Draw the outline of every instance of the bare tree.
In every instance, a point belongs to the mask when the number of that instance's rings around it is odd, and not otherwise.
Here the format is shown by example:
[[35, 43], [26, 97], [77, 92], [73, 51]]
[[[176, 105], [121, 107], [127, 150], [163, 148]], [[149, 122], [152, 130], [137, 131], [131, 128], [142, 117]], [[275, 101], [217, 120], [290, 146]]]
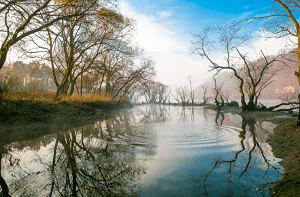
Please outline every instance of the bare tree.
[[176, 99], [178, 103], [180, 103], [184, 106], [188, 103], [189, 99], [189, 88], [186, 86], [181, 86], [175, 89], [175, 91], [176, 94], [175, 99]]
[[156, 82], [157, 87], [158, 101], [160, 103], [166, 103], [169, 98], [171, 91], [168, 86], [160, 82]]
[[[204, 57], [209, 60], [210, 64], [210, 71], [216, 70], [218, 72], [224, 69], [228, 69], [232, 71], [239, 82], [239, 91], [241, 98], [242, 108], [245, 108], [247, 105], [245, 101], [245, 94], [243, 88], [244, 84], [244, 80], [239, 74], [237, 70], [238, 66], [235, 59], [233, 55], [237, 47], [243, 46], [250, 41], [250, 35], [241, 35], [240, 30], [242, 25], [236, 26], [228, 26], [225, 24], [216, 28], [208, 27], [204, 28], [202, 33], [195, 35], [196, 41], [192, 42], [193, 45], [192, 52], [198, 54], [202, 57]], [[225, 62], [223, 66], [214, 61], [210, 58], [209, 54], [215, 47], [222, 51], [225, 55]], [[211, 34], [217, 33], [219, 42], [215, 43], [211, 41], [210, 42]]]
[[203, 90], [203, 104], [206, 104], [209, 98], [207, 97], [208, 87], [209, 87], [207, 83], [205, 83], [201, 85], [201, 87]]
[[150, 80], [144, 81], [141, 85], [141, 94], [145, 97], [146, 101], [146, 102], [151, 103], [157, 102], [160, 103], [166, 103], [169, 98], [170, 94], [170, 90], [168, 86], [160, 82], [153, 81], [152, 79]]
[[158, 97], [158, 92], [156, 82], [152, 80], [147, 80], [142, 83], [142, 94], [146, 100], [147, 103], [153, 103], [157, 101]]
[[134, 59], [138, 57], [138, 52], [134, 50], [130, 47], [123, 47], [122, 51], [118, 51], [110, 50], [101, 54], [99, 62], [92, 67], [96, 71], [95, 76], [101, 75], [101, 80], [98, 85], [99, 89], [99, 93], [101, 93], [102, 85], [105, 85], [105, 89], [104, 91], [105, 96], [113, 97], [116, 91], [117, 92], [119, 87], [121, 87], [127, 77], [134, 71], [136, 66], [134, 63]]
[[[52, 0], [2, 0], [0, 3], [0, 18], [2, 19], [0, 23], [0, 69], [2, 68], [6, 61], [7, 56], [10, 49], [17, 43], [24, 39], [33, 34], [41, 31], [46, 28], [51, 26], [57, 22], [66, 19], [70, 19], [74, 17], [82, 15], [88, 11], [90, 7], [95, 5], [97, 2], [97, 0], [93, 1], [78, 1], [74, 2], [57, 1], [53, 2]], [[73, 13], [68, 13], [67, 11], [72, 7]], [[46, 15], [48, 19], [45, 23], [44, 18]], [[90, 6], [86, 6], [87, 3]], [[63, 13], [67, 13], [69, 14], [61, 14]]]
[[[220, 108], [224, 106], [224, 100], [222, 95], [221, 92], [222, 87], [224, 83], [223, 83], [219, 86], [218, 87], [217, 82], [215, 78], [213, 78], [214, 82], [215, 87], [214, 85], [215, 96], [214, 99], [216, 104], [217, 110], [219, 111], [222, 109]], [[219, 100], [220, 98], [221, 102]]]
[[[295, 72], [295, 76], [296, 76], [300, 87], [300, 30], [300, 24], [298, 20], [298, 14], [300, 10], [300, 2], [295, 0], [272, 0], [276, 3], [277, 7], [272, 7], [270, 14], [263, 16], [257, 17], [253, 17], [246, 20], [247, 21], [251, 21], [259, 19], [267, 19], [265, 25], [265, 31], [270, 32], [276, 37], [287, 37], [290, 41], [289, 37], [291, 36], [296, 38], [297, 40], [296, 42], [292, 42], [297, 46], [298, 68]], [[297, 125], [300, 126], [300, 109], [299, 111]], [[300, 100], [300, 93], [298, 96], [298, 100]], [[246, 21], [241, 21], [244, 22]]]
[[230, 91], [222, 91], [221, 94], [224, 99], [226, 103], [229, 103], [230, 94], [231, 96], [232, 92]]
[[190, 100], [192, 105], [194, 105], [194, 91], [192, 85], [192, 76], [188, 76], [188, 80], [190, 87]]
[[96, 6], [92, 8], [93, 12], [89, 16], [81, 15], [70, 20], [63, 20], [59, 23], [51, 28], [47, 28], [47, 34], [39, 34], [37, 37], [45, 43], [41, 45], [33, 40], [37, 47], [46, 50], [47, 54], [47, 60], [52, 64], [52, 69], [57, 68], [60, 72], [62, 76], [62, 80], [58, 81], [54, 72], [54, 79], [57, 86], [57, 94], [58, 99], [62, 95], [72, 95], [77, 79], [99, 61], [100, 55], [109, 50], [122, 50], [127, 44], [125, 38], [132, 28], [132, 21], [113, 11]]
[[280, 56], [278, 55], [274, 57], [271, 56], [267, 57], [261, 50], [262, 57], [252, 62], [248, 61], [245, 56], [241, 54], [239, 50], [237, 50], [239, 54], [239, 55], [244, 62], [244, 67], [245, 83], [245, 89], [248, 95], [249, 103], [248, 101], [247, 108], [248, 110], [252, 110], [256, 108], [257, 104], [257, 101], [263, 89], [264, 89], [270, 84], [273, 82], [273, 78], [277, 73], [280, 69], [274, 69], [272, 66], [274, 62], [279, 60], [277, 59]]
[[[192, 51], [209, 60], [210, 64], [210, 71], [217, 71], [217, 73], [222, 70], [229, 70], [233, 72], [233, 74], [239, 83], [239, 91], [241, 98], [242, 110], [255, 110], [258, 98], [261, 92], [266, 86], [270, 84], [272, 77], [274, 77], [276, 73], [275, 71], [271, 71], [271, 67], [275, 61], [280, 61], [277, 59], [279, 55], [272, 57], [267, 57], [261, 50], [261, 55], [260, 59], [256, 61], [258, 64], [250, 63], [247, 56], [241, 53], [238, 48], [244, 46], [249, 43], [250, 35], [245, 35], [241, 33], [241, 25], [229, 26], [225, 24], [216, 28], [205, 28], [201, 34], [195, 35], [196, 41], [191, 43], [194, 45]], [[225, 55], [224, 59], [225, 59], [224, 63], [218, 63], [211, 59], [209, 55], [213, 48], [217, 48], [223, 51]], [[218, 42], [216, 43], [210, 41], [211, 34], [217, 34], [218, 38]], [[247, 84], [247, 91], [249, 91], [249, 101], [250, 102], [246, 103], [245, 96], [245, 87]]]

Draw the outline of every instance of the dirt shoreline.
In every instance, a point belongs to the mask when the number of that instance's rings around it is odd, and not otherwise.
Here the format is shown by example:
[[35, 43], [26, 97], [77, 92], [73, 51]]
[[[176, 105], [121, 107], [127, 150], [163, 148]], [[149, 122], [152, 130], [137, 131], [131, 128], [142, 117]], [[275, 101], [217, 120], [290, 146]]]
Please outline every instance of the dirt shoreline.
[[107, 119], [113, 116], [114, 111], [120, 110], [126, 108], [132, 108], [132, 104], [125, 102], [119, 104], [111, 102], [103, 103], [69, 103], [65, 102], [53, 103], [42, 102], [22, 101], [3, 101], [0, 105], [0, 145], [7, 144], [16, 141], [37, 138], [41, 136], [59, 131], [67, 130], [71, 128], [95, 122], [95, 121]]

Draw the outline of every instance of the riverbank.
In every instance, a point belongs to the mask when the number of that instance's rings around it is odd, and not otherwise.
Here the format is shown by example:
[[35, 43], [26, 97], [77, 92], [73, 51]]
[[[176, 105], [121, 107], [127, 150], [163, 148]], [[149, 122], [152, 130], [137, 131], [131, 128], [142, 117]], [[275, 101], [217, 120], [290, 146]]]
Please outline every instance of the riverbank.
[[275, 183], [271, 189], [270, 187], [270, 192], [271, 196], [300, 196], [300, 142], [299, 144], [300, 136], [300, 129], [295, 123], [290, 123], [282, 124], [278, 126], [274, 129], [274, 133], [269, 137], [268, 142], [272, 147], [272, 150], [275, 156], [275, 157], [283, 159], [279, 164], [284, 168], [285, 172], [283, 176], [283, 179]]
[[[252, 112], [242, 112], [241, 108], [235, 107], [225, 107], [220, 110], [224, 113], [233, 113], [254, 118], [261, 121], [268, 121], [278, 125], [273, 131], [273, 134], [268, 136], [267, 142], [272, 146], [272, 151], [275, 157], [283, 159], [280, 164], [284, 169], [285, 173], [283, 174], [283, 178], [278, 182], [274, 183], [270, 189], [270, 195], [276, 197], [289, 197], [300, 196], [300, 142], [299, 144], [300, 136], [300, 127], [296, 126], [297, 116], [294, 112], [294, 114], [282, 112], [256, 111]], [[215, 109], [215, 107], [207, 107], [211, 109]]]
[[8, 100], [3, 100], [0, 105], [0, 129], [1, 141], [5, 143], [20, 140], [34, 138], [61, 130], [66, 130], [70, 128], [79, 126], [100, 120], [106, 119], [112, 116], [113, 111], [125, 108], [130, 108], [133, 106], [128, 102], [122, 102], [119, 104], [116, 102], [65, 102], [67, 101], [59, 102], [44, 102], [38, 101], [16, 100], [12, 101]]

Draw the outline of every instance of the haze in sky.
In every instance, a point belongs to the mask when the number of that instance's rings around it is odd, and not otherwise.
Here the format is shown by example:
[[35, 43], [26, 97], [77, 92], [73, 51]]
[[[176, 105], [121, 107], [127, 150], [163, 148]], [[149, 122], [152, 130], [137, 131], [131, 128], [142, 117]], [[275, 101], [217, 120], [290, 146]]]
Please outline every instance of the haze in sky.
[[[271, 6], [277, 6], [272, 0], [255, 0], [251, 1], [223, 0], [214, 0], [216, 1], [202, 0], [198, 1], [194, 0], [162, 0], [158, 1], [146, 0], [121, 0], [119, 4], [119, 8], [124, 15], [136, 20], [137, 29], [133, 41], [139, 46], [145, 50], [145, 54], [152, 57], [156, 64], [157, 80], [174, 87], [188, 83], [187, 78], [192, 75], [194, 87], [200, 85], [214, 74], [208, 72], [208, 62], [199, 56], [190, 53], [191, 41], [193, 41], [193, 34], [197, 34], [207, 25], [215, 26], [224, 22], [239, 21], [256, 16], [262, 16], [268, 14]], [[254, 42], [254, 48], [258, 51], [261, 49], [269, 55], [276, 54], [282, 48], [287, 46], [286, 39], [273, 39], [257, 38]], [[263, 26], [263, 21], [256, 21], [248, 25], [248, 29], [259, 34], [259, 29]]]

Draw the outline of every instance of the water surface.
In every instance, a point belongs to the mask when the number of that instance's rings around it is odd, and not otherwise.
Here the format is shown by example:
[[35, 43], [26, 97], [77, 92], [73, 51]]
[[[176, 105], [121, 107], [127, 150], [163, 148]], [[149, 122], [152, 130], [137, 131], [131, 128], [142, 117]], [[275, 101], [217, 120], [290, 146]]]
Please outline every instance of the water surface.
[[116, 114], [114, 118], [79, 127], [61, 131], [35, 139], [1, 144], [1, 183], [2, 193], [8, 193], [13, 196], [150, 196], [269, 196], [268, 189], [272, 183], [280, 179], [283, 171], [276, 158], [272, 155], [271, 148], [266, 142], [267, 135], [271, 133], [275, 125], [268, 122], [260, 122], [250, 118], [244, 118], [238, 115], [220, 113], [199, 107], [187, 108], [172, 106], [151, 105], [135, 106], [128, 111], [122, 111]]

